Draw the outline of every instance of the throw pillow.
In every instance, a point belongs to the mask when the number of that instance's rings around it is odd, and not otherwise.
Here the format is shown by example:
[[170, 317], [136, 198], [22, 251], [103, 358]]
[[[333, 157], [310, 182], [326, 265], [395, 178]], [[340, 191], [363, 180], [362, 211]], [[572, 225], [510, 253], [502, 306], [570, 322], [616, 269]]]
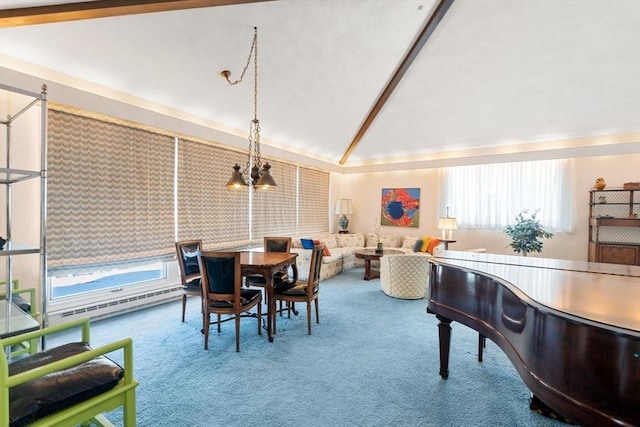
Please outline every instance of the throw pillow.
[[427, 252], [431, 238], [430, 236], [423, 236], [422, 240], [423, 242], [421, 249], [421, 252]]
[[303, 238], [299, 240], [301, 240], [302, 246], [305, 249], [313, 249], [314, 244], [314, 240], [310, 239], [305, 239]]
[[[324, 244], [322, 254], [324, 256], [331, 256], [330, 252], [326, 244], [325, 246]], [[315, 245], [323, 245], [323, 243], [319, 240], [314, 240]]]
[[436, 249], [434, 248], [440, 244], [440, 240], [436, 238], [432, 237], [430, 240], [429, 245], [427, 249], [427, 253], [432, 254], [433, 254], [433, 250]]
[[416, 242], [413, 247], [413, 251], [416, 252], [421, 252], [421, 247], [422, 249], [423, 242], [422, 238], [418, 238]]

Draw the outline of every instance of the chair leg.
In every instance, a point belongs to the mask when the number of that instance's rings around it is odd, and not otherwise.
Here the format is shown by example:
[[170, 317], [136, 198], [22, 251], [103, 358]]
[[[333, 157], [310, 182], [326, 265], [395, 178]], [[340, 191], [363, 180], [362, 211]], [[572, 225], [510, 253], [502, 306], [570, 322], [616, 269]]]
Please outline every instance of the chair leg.
[[316, 323], [319, 324], [319, 301], [316, 297], [315, 302], [316, 319]]
[[312, 320], [311, 305], [310, 301], [307, 301], [307, 312], [308, 330], [308, 334], [311, 335], [311, 326]]
[[261, 303], [259, 304], [257, 304], [257, 314], [258, 314], [257, 318], [258, 334], [261, 335], [262, 335], [261, 331], [262, 331], [261, 325], [262, 317], [261, 318], [262, 314]]
[[186, 308], [187, 296], [188, 295], [184, 294], [182, 296], [182, 321], [184, 324], [185, 320], [185, 314]]
[[[273, 331], [276, 331], [277, 329], [276, 322], [277, 316], [278, 318], [277, 313], [274, 313], [272, 320], [272, 325]], [[270, 315], [268, 314], [267, 314], [268, 316]]]
[[221, 331], [221, 315], [219, 314], [217, 314], [217, 332], [220, 333]]
[[125, 398], [125, 402], [123, 410], [123, 419], [125, 427], [136, 427], [136, 400], [135, 389], [134, 389], [127, 392]]
[[208, 350], [208, 343], [210, 324], [210, 318], [209, 314], [205, 314], [204, 319], [204, 347], [205, 350]]
[[235, 320], [235, 325], [236, 345], [236, 352], [239, 352], [240, 346], [240, 317], [239, 313], [236, 313]]

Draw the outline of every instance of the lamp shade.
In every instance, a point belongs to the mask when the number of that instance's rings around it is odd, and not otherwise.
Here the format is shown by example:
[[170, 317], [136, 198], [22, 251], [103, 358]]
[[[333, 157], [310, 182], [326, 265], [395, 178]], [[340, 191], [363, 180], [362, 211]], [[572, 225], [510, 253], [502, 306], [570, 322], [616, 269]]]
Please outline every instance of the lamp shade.
[[448, 216], [448, 209], [447, 212], [447, 216], [439, 218], [438, 224], [438, 228], [442, 230], [442, 239], [446, 241], [453, 241], [453, 230], [457, 230], [457, 223], [456, 218]]
[[457, 228], [457, 223], [456, 218], [448, 217], [441, 217], [443, 218], [439, 218], [438, 225], [438, 229], [445, 230], [456, 230]]
[[346, 199], [342, 198], [344, 199], [339, 199], [337, 200], [334, 214], [337, 215], [348, 215], [353, 214], [352, 201], [351, 199]]

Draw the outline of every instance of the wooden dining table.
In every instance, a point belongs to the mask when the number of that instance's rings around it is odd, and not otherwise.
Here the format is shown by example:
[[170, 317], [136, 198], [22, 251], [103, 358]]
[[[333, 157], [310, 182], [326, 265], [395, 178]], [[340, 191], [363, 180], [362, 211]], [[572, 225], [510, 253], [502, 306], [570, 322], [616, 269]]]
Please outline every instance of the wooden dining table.
[[273, 297], [274, 291], [274, 276], [276, 272], [288, 269], [290, 265], [296, 270], [296, 259], [298, 254], [294, 253], [247, 251], [249, 252], [241, 252], [241, 274], [245, 276], [253, 274], [258, 274], [264, 276], [266, 284], [265, 288], [267, 308], [267, 330], [269, 342], [273, 342], [274, 336], [276, 332], [273, 327], [275, 323], [276, 307], [276, 303]]

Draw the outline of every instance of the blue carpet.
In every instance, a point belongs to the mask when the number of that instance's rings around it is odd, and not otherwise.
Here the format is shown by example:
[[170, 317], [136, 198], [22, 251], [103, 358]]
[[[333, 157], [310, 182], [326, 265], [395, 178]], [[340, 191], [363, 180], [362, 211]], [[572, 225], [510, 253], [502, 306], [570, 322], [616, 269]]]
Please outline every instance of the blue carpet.
[[[305, 308], [294, 319], [279, 318], [275, 342], [269, 343], [266, 334], [257, 336], [255, 319], [242, 319], [240, 353], [236, 353], [233, 322], [225, 323], [220, 334], [212, 331], [208, 351], [204, 351], [198, 300], [189, 299], [186, 323], [181, 323], [179, 301], [92, 323], [92, 344], [96, 346], [130, 335], [134, 341], [135, 375], [139, 382], [137, 403], [138, 425], [142, 427], [161, 426], [319, 426], [567, 426], [528, 410], [530, 393], [507, 358], [496, 345], [488, 340], [483, 363], [477, 362], [477, 332], [458, 324], [453, 324], [449, 380], [444, 381], [438, 376], [439, 358], [436, 318], [426, 313], [426, 300], [401, 300], [388, 297], [379, 290], [379, 280], [362, 281], [363, 269], [354, 269], [320, 283], [320, 324], [313, 323], [312, 335], [307, 335]], [[117, 410], [107, 416], [118, 425], [123, 424], [121, 411]], [[61, 336], [47, 341], [49, 347], [69, 337]]]

